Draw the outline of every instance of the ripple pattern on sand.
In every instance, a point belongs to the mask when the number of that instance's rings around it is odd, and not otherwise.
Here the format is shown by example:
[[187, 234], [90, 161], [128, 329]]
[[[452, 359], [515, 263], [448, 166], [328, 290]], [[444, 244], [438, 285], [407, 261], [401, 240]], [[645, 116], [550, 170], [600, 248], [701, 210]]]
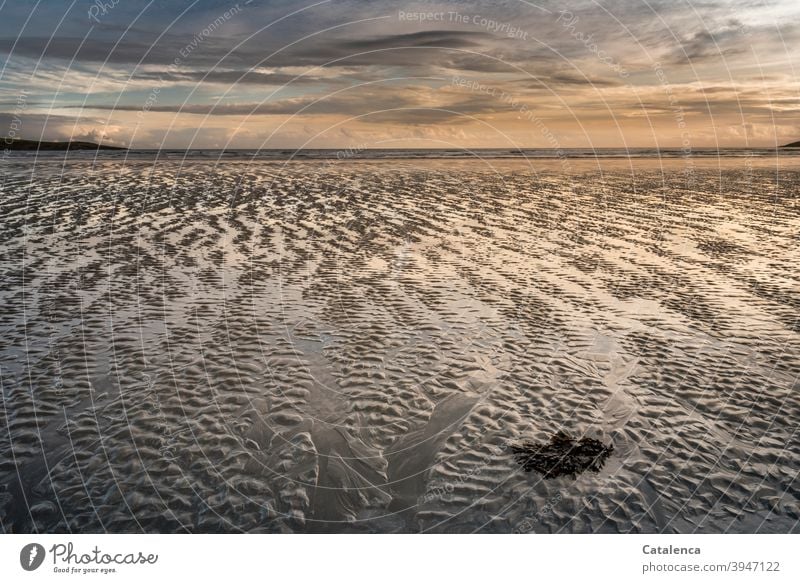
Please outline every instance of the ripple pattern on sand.
[[[800, 445], [798, 438], [800, 349], [800, 173], [730, 168], [696, 168], [692, 183], [652, 161], [635, 168], [582, 166], [567, 174], [556, 166], [533, 172], [522, 160], [485, 167], [462, 161], [300, 163], [90, 161], [7, 163], [0, 219], [0, 524], [5, 532], [223, 532], [474, 532], [798, 532]], [[614, 453], [600, 472], [547, 480], [519, 469], [508, 445], [519, 440], [546, 442], [560, 430], [613, 443]]]

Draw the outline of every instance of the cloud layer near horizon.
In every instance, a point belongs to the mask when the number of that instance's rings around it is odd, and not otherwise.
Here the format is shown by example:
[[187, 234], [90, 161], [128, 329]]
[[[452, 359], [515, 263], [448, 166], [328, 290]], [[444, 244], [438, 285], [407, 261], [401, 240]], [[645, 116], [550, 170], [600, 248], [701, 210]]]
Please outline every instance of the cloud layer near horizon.
[[6, 57], [0, 73], [0, 129], [31, 139], [89, 139], [136, 147], [399, 147], [507, 147], [770, 146], [800, 138], [800, 87], [794, 66], [800, 34], [800, 8], [791, 0], [737, 1], [725, 0], [488, 1], [412, 2], [337, 0], [307, 2], [195, 0], [164, 2], [98, 0], [59, 4], [31, 1], [3, 3], [0, 13], [0, 50]]

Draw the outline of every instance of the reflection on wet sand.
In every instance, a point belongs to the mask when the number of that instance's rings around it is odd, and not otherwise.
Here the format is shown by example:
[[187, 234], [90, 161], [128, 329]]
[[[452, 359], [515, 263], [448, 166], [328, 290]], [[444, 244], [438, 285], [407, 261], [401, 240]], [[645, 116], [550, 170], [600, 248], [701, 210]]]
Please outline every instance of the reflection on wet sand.
[[[696, 168], [692, 182], [650, 160], [636, 167], [578, 165], [567, 176], [559, 165], [534, 171], [521, 160], [482, 167], [474, 162], [257, 162], [89, 162], [11, 165], [4, 188], [0, 256], [2, 403], [0, 410], [0, 520], [5, 531], [512, 532], [533, 515], [537, 532], [789, 531], [798, 529], [798, 371], [800, 367], [797, 194], [800, 174], [728, 167]], [[546, 478], [517, 465], [510, 443], [546, 443], [561, 431], [614, 446], [600, 471]]]

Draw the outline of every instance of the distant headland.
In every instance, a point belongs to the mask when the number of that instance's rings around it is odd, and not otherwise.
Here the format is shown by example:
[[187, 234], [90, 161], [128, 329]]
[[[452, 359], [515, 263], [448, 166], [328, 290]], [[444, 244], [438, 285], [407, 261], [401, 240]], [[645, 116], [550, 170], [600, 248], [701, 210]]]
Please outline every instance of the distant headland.
[[797, 142], [794, 142], [781, 146], [781, 148], [800, 148], [800, 141], [795, 141]]
[[57, 151], [80, 150], [126, 150], [126, 148], [120, 147], [103, 145], [90, 142], [80, 141], [51, 142], [17, 139], [8, 139], [0, 143], [1, 149], [20, 151]]

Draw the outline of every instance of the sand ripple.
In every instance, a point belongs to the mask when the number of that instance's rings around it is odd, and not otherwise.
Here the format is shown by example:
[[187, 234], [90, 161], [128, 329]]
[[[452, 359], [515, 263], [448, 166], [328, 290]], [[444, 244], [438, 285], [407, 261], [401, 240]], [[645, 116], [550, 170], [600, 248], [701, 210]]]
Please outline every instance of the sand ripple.
[[[799, 174], [698, 167], [690, 188], [680, 172], [662, 172], [654, 160], [633, 170], [622, 165], [601, 171], [587, 163], [566, 176], [557, 165], [535, 173], [521, 161], [485, 167], [469, 162], [245, 163], [51, 162], [31, 168], [8, 162], [0, 222], [0, 375], [0, 523], [4, 531], [179, 531], [695, 532], [797, 532], [800, 507], [797, 374], [800, 369]], [[546, 442], [560, 430], [613, 444], [614, 452], [600, 472], [548, 480], [520, 470], [508, 446], [518, 440]]]

